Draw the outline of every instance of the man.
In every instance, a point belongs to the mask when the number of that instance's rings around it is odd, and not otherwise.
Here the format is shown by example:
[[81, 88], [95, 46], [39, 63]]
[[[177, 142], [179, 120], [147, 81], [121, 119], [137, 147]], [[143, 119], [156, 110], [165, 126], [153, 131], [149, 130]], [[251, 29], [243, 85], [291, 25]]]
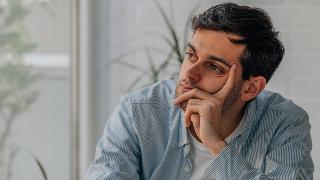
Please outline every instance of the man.
[[163, 81], [137, 92], [125, 96], [107, 123], [104, 133], [97, 146], [96, 157], [89, 167], [88, 176], [89, 180], [112, 179], [207, 179], [226, 180], [235, 179], [239, 180], [258, 179], [312, 179], [313, 165], [310, 155], [311, 149], [310, 127], [307, 113], [291, 101], [275, 93], [263, 90], [283, 58], [284, 48], [275, 31], [267, 13], [260, 9], [241, 6], [231, 3], [225, 3], [213, 7], [192, 19], [193, 36], [187, 47], [185, 59], [182, 65], [178, 82]]

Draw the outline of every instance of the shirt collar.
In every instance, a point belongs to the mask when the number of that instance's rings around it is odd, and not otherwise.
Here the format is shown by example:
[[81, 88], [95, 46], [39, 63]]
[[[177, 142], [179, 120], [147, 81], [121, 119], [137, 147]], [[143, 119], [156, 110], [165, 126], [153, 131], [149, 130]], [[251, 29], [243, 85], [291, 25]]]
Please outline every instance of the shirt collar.
[[241, 136], [243, 130], [246, 122], [247, 109], [246, 107], [245, 113], [244, 113], [242, 118], [240, 122], [236, 128], [229, 136], [225, 138], [225, 142], [229, 143], [234, 139], [239, 136]]
[[[229, 140], [231, 141], [236, 138], [236, 137], [241, 136], [241, 138], [242, 144], [241, 142], [242, 145], [249, 135], [253, 125], [258, 113], [257, 103], [253, 99], [246, 107], [246, 109], [242, 119], [243, 123], [240, 128], [237, 134], [231, 139]], [[187, 137], [187, 130], [184, 125], [184, 119], [183, 114], [180, 108], [176, 107], [175, 108], [177, 112], [175, 118], [177, 118], [175, 122], [179, 123], [178, 124], [178, 147], [181, 147], [189, 144], [189, 141]]]
[[178, 146], [181, 147], [187, 144], [189, 144], [189, 141], [187, 137], [187, 129], [184, 124], [185, 124], [184, 121], [184, 114], [179, 107], [179, 114], [177, 118], [178, 118], [179, 128], [179, 129]]
[[260, 112], [258, 107], [257, 106], [256, 99], [252, 101], [247, 105], [246, 110], [245, 121], [244, 126], [240, 132], [242, 141], [245, 141], [248, 137], [252, 129], [252, 128], [256, 122], [256, 120], [259, 115], [258, 116], [259, 112]]

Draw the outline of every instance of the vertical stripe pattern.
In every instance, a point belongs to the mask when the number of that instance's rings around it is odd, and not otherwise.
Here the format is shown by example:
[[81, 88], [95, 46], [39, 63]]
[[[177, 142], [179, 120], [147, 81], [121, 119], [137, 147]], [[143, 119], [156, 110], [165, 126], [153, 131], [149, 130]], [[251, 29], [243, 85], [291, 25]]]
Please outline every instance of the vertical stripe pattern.
[[[175, 82], [170, 80], [157, 83], [138, 92], [129, 94], [122, 98], [120, 104], [108, 120], [104, 132], [97, 145], [95, 158], [87, 169], [87, 180], [139, 180], [184, 180], [190, 178], [192, 169], [190, 154], [190, 144], [187, 138], [187, 131], [185, 130], [181, 110], [173, 105]], [[262, 91], [257, 98], [249, 103], [247, 107], [244, 125], [240, 132], [216, 158], [212, 159], [204, 171], [202, 179], [229, 180], [245, 180], [268, 179], [291, 180], [296, 179], [307, 180], [312, 179], [314, 168], [310, 154], [312, 146], [310, 132], [310, 126], [307, 113], [291, 101], [273, 92]]]

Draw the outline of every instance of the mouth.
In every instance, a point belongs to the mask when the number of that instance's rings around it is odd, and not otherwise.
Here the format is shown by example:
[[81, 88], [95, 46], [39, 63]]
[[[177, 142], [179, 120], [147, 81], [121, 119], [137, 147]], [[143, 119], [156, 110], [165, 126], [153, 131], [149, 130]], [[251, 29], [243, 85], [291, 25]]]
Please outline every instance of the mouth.
[[183, 93], [184, 93], [193, 89], [195, 88], [193, 87], [191, 87], [184, 84], [180, 84], [180, 85], [183, 89]]

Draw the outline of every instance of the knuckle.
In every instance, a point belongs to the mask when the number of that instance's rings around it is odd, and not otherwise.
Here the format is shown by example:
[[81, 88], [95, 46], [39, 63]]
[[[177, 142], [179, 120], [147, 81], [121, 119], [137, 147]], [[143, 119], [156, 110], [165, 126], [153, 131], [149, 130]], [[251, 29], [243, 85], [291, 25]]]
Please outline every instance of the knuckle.
[[190, 106], [195, 105], [195, 101], [193, 99], [189, 99], [187, 103], [190, 109]]
[[188, 114], [190, 111], [189, 101], [187, 107], [186, 105], [186, 109], [185, 112], [187, 116]]
[[215, 102], [211, 102], [209, 103], [209, 107], [214, 109], [215, 108], [219, 107], [221, 105], [219, 101], [213, 101]]
[[193, 95], [197, 95], [199, 91], [197, 88], [195, 88], [191, 91], [194, 91], [192, 93]]

